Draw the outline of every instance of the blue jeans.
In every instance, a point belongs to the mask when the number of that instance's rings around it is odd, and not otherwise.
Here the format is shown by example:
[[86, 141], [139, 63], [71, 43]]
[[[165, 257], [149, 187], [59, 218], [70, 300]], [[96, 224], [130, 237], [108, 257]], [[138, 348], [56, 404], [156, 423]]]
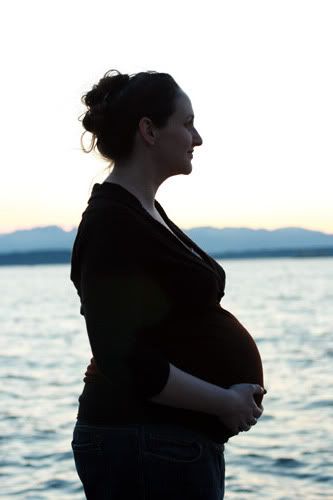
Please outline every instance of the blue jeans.
[[72, 448], [77, 472], [82, 483], [87, 500], [222, 500], [224, 496], [224, 477], [225, 473], [224, 456], [224, 445], [216, 443], [198, 432], [179, 426], [164, 424], [131, 424], [106, 426], [85, 424], [77, 421], [73, 434]]

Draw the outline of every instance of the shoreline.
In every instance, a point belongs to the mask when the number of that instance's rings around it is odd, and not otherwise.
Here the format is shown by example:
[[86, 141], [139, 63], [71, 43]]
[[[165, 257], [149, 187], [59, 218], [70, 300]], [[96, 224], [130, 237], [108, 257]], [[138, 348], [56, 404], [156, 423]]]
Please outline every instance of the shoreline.
[[[291, 249], [269, 250], [258, 250], [238, 252], [228, 252], [210, 253], [209, 255], [216, 260], [241, 259], [283, 258], [300, 258], [333, 257], [333, 247], [323, 248], [307, 248]], [[65, 264], [70, 264], [71, 260], [71, 250], [39, 250], [24, 252], [15, 252], [0, 254], [0, 266], [21, 265]], [[135, 256], [135, 251], [132, 255]]]

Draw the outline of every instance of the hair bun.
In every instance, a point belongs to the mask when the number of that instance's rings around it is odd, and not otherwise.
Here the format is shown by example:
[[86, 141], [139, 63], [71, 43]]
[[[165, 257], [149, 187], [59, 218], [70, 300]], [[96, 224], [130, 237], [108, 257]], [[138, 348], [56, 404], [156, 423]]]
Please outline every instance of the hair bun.
[[104, 76], [84, 97], [83, 95], [83, 103], [90, 109], [103, 104], [107, 101], [107, 102], [111, 102], [114, 97], [122, 90], [126, 87], [130, 79], [129, 74], [122, 74], [116, 70], [109, 70]]
[[132, 153], [139, 121], [142, 116], [148, 116], [156, 126], [160, 128], [164, 127], [175, 109], [175, 99], [180, 87], [169, 74], [150, 71], [133, 74], [123, 74], [114, 69], [108, 71], [91, 90], [81, 97], [81, 102], [88, 108], [84, 114], [79, 117], [85, 130], [92, 134], [91, 144], [87, 149], [82, 141], [85, 131], [81, 137], [81, 146], [84, 152], [89, 152], [96, 148], [104, 158], [116, 162], [128, 158]]

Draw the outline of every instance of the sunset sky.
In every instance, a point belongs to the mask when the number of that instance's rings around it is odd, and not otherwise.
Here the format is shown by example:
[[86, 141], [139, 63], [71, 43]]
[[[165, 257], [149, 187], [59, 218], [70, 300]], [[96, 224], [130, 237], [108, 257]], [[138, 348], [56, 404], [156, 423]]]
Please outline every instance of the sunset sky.
[[77, 118], [85, 111], [79, 99], [107, 70], [115, 68], [124, 73], [152, 70], [169, 72], [189, 96], [195, 113], [195, 124], [203, 140], [203, 145], [195, 149], [192, 174], [170, 178], [160, 187], [156, 197], [176, 224], [185, 229], [196, 226], [273, 228], [296, 226], [333, 233], [333, 91], [333, 1], [302, 0], [164, 1], [58, 1], [13, 1], [3, 4], [0, 35], [2, 48], [1, 121], [2, 152], [0, 194], [0, 232], [55, 224], [67, 229], [78, 225], [93, 183], [102, 182], [107, 173], [107, 163], [94, 154], [87, 155], [80, 151], [81, 125]]

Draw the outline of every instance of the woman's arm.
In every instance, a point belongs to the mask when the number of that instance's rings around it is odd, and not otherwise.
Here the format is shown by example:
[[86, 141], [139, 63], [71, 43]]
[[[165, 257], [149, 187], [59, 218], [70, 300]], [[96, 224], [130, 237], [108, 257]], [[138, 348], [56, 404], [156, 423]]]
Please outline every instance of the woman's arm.
[[253, 384], [237, 384], [228, 389], [225, 389], [205, 381], [179, 369], [170, 363], [170, 371], [168, 380], [165, 386], [159, 394], [151, 398], [151, 401], [160, 404], [197, 411], [219, 416], [222, 422], [235, 434], [242, 430], [248, 430], [250, 425], [254, 425], [255, 419], [259, 418], [263, 410], [257, 406], [252, 396], [257, 393], [264, 394], [264, 389], [257, 385]]
[[145, 333], [150, 329], [158, 331], [159, 326], [167, 315], [169, 310], [168, 299], [157, 281], [147, 271], [147, 257], [150, 241], [146, 242], [139, 223], [124, 209], [115, 209], [114, 212], [103, 214], [97, 213], [83, 219], [79, 236], [74, 246], [71, 277], [79, 292], [92, 353], [99, 372], [106, 380], [114, 397], [123, 400], [145, 399], [160, 392], [169, 377], [169, 362], [160, 350], [154, 347], [151, 342], [145, 341]]

